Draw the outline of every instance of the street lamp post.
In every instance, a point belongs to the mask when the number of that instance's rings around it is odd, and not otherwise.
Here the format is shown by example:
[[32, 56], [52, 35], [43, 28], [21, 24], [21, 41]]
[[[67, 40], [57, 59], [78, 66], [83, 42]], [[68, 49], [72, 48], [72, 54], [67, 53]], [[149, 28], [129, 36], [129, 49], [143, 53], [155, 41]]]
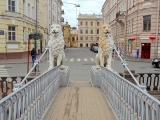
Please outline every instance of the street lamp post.
[[77, 26], [77, 7], [81, 7], [80, 6], [79, 4], [70, 3], [62, 2], [68, 4], [73, 4], [76, 8], [76, 28]]

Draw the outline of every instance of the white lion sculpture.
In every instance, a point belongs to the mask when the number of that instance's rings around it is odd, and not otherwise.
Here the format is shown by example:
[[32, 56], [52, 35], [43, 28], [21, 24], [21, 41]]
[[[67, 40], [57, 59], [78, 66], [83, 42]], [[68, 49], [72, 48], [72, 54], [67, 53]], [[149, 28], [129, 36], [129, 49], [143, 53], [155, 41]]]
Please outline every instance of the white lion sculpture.
[[99, 47], [98, 52], [95, 59], [96, 64], [96, 68], [100, 70], [100, 66], [106, 67], [110, 70], [112, 70], [111, 68], [112, 52], [114, 44], [114, 42], [108, 38], [106, 33], [110, 33], [111, 31], [111, 26], [107, 25], [103, 25], [101, 29], [101, 31], [99, 39]]
[[54, 66], [58, 66], [61, 65], [61, 69], [64, 69], [65, 68], [64, 64], [65, 66], [65, 59], [66, 61], [64, 50], [64, 43], [65, 45], [64, 41], [62, 29], [60, 25], [58, 24], [53, 24], [52, 26], [51, 24], [50, 34], [50, 38], [48, 43], [49, 49], [49, 66], [48, 70], [52, 69]]

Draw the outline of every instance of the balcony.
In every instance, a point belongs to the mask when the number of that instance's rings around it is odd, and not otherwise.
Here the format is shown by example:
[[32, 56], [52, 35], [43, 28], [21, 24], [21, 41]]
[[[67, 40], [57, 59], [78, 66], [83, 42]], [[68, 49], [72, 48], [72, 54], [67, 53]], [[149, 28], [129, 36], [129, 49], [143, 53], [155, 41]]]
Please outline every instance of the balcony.
[[116, 21], [121, 22], [125, 23], [124, 22], [125, 11], [118, 11], [120, 12], [116, 13]]
[[62, 11], [61, 9], [61, 14], [65, 14], [63, 9]]
[[64, 18], [62, 16], [61, 18], [61, 22], [64, 22]]

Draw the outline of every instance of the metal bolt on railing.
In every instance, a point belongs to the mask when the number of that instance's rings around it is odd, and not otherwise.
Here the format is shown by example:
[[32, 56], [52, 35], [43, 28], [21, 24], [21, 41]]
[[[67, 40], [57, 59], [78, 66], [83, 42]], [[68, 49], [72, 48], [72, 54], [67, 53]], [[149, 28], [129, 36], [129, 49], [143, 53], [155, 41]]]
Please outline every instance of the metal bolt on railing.
[[21, 86], [22, 88], [22, 84], [27, 80], [27, 78], [30, 74], [36, 67], [38, 64], [39, 66], [40, 61], [45, 54], [49, 49], [49, 46], [47, 45], [44, 52], [43, 53], [40, 58], [35, 60], [34, 64], [28, 73], [24, 78], [19, 84], [15, 84], [13, 90], [14, 91], [18, 90]]

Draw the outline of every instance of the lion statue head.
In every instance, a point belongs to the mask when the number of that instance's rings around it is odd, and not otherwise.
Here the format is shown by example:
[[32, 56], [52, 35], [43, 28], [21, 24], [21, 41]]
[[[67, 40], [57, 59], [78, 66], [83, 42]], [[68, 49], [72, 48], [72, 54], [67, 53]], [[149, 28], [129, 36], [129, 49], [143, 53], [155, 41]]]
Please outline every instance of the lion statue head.
[[50, 49], [49, 49], [52, 54], [54, 55], [58, 55], [60, 51], [61, 52], [64, 51], [64, 44], [65, 44], [62, 30], [61, 26], [58, 24], [52, 24], [50, 30], [50, 40], [49, 38], [48, 44]]
[[99, 49], [100, 47], [103, 52], [103, 54], [108, 55], [108, 57], [113, 48], [113, 42], [108, 39], [110, 38], [108, 38], [106, 33], [111, 33], [111, 26], [109, 25], [103, 25], [101, 28], [101, 33], [99, 39]]
[[51, 25], [50, 34], [51, 34], [56, 36], [60, 34], [63, 34], [61, 26], [58, 24], [53, 24]]
[[102, 28], [101, 32], [106, 33], [110, 33], [111, 31], [111, 26], [109, 25], [103, 25]]

